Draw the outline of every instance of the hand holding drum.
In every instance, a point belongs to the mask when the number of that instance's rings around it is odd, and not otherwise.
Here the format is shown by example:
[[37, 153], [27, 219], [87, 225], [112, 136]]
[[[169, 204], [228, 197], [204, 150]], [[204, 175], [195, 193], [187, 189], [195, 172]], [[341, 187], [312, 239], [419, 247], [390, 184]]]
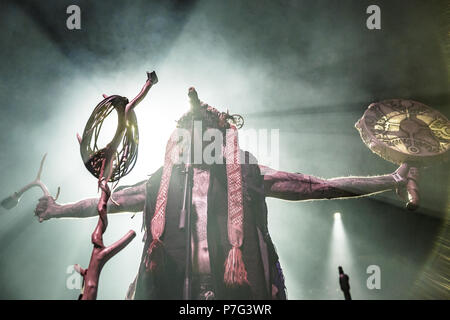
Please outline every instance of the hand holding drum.
[[393, 99], [371, 104], [355, 125], [359, 132], [363, 141], [369, 149], [384, 159], [396, 164], [407, 163], [410, 168], [407, 179], [408, 201], [406, 205], [408, 209], [415, 210], [419, 205], [419, 189], [418, 185], [419, 169], [433, 164], [448, 160], [450, 144], [450, 124], [447, 118], [437, 111], [419, 102], [410, 100]]

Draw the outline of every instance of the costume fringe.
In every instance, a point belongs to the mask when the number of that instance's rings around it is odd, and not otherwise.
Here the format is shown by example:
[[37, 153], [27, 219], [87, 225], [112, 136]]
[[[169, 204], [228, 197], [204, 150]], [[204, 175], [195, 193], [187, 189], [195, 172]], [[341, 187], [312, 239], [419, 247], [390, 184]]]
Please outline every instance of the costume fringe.
[[248, 285], [249, 283], [247, 278], [247, 274], [243, 260], [242, 255], [242, 250], [238, 247], [234, 246], [230, 249], [225, 265], [224, 281], [227, 287], [232, 287], [241, 286], [245, 284]]
[[149, 271], [154, 272], [164, 267], [165, 261], [165, 252], [163, 242], [158, 239], [154, 239], [150, 245], [149, 246], [145, 260], [145, 262], [146, 270]]

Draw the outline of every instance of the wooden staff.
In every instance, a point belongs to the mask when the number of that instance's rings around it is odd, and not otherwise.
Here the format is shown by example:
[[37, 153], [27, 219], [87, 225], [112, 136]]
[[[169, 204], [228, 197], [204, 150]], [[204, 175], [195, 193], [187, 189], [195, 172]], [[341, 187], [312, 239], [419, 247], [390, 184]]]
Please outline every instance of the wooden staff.
[[[106, 262], [128, 245], [136, 235], [133, 230], [128, 231], [122, 238], [106, 248], [103, 242], [103, 235], [106, 230], [108, 222], [107, 217], [107, 204], [111, 197], [111, 193], [108, 183], [111, 179], [113, 173], [118, 175], [114, 177], [116, 181], [122, 176], [129, 172], [119, 171], [115, 171], [120, 165], [122, 160], [127, 161], [129, 154], [129, 147], [125, 146], [120, 160], [114, 164], [117, 159], [117, 149], [127, 132], [125, 132], [131, 118], [135, 119], [133, 111], [134, 107], [142, 101], [153, 84], [157, 83], [158, 80], [155, 72], [147, 73], [147, 81], [139, 94], [123, 108], [123, 106], [118, 106], [119, 123], [113, 140], [104, 148], [89, 156], [90, 161], [85, 161], [85, 165], [93, 164], [94, 165], [101, 163], [100, 171], [96, 171], [96, 168], [89, 167], [88, 170], [96, 176], [98, 172], [98, 186], [101, 191], [101, 195], [97, 207], [99, 217], [97, 225], [91, 237], [93, 248], [88, 268], [84, 269], [77, 265], [74, 268], [83, 276], [83, 287], [79, 300], [94, 300], [97, 296], [99, 278], [102, 269]], [[83, 160], [86, 158], [83, 154], [86, 146], [90, 144], [90, 140], [92, 136], [92, 132], [87, 135], [85, 133], [90, 131], [86, 129], [82, 139], [77, 135], [80, 144]], [[103, 95], [106, 101], [109, 96]]]

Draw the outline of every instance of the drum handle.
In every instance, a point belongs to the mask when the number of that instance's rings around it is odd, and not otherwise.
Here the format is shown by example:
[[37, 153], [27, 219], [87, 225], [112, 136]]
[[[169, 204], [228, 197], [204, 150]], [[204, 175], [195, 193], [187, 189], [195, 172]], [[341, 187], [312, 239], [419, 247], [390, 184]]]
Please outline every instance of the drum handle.
[[419, 171], [417, 167], [411, 166], [407, 178], [407, 185], [406, 185], [408, 196], [408, 201], [406, 205], [407, 209], [412, 210], [416, 210], [419, 206], [420, 197], [419, 196], [419, 190], [418, 183], [419, 175]]

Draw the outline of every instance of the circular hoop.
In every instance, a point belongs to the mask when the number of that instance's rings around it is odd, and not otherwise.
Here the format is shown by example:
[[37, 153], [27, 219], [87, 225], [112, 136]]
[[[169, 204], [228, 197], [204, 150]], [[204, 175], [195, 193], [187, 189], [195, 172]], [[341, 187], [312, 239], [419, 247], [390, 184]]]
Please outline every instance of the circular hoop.
[[[127, 98], [116, 95], [107, 98], [102, 101], [96, 106], [89, 119], [85, 127], [80, 145], [80, 153], [85, 166], [91, 174], [98, 178], [103, 174], [102, 170], [106, 165], [106, 159], [112, 159], [112, 168], [109, 182], [115, 182], [129, 173], [133, 168], [137, 160], [139, 136], [137, 121], [136, 116], [133, 110], [129, 111], [127, 123], [125, 123], [125, 107], [128, 102]], [[110, 115], [114, 109], [118, 117], [118, 126], [114, 138], [104, 148], [100, 149], [98, 145], [98, 139], [104, 120]]]

